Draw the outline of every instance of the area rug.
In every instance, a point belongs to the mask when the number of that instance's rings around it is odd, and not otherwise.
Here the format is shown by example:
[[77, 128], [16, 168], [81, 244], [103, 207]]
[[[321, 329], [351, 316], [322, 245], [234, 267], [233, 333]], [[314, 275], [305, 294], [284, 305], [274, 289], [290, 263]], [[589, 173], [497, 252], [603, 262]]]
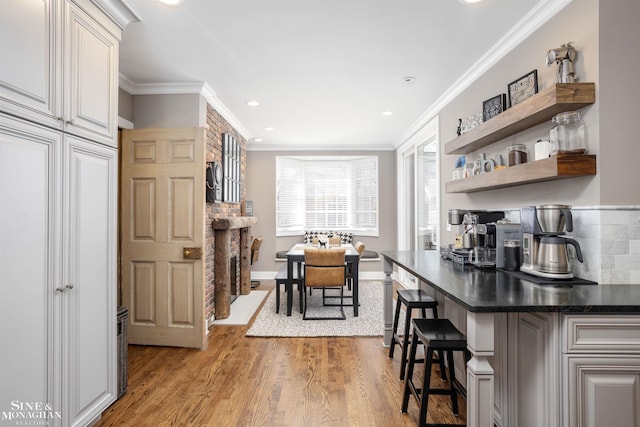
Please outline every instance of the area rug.
[[[247, 332], [246, 336], [265, 337], [309, 337], [332, 336], [382, 336], [384, 332], [383, 299], [383, 282], [365, 281], [360, 282], [359, 293], [360, 304], [358, 317], [353, 317], [353, 307], [344, 307], [347, 320], [303, 320], [299, 309], [297, 289], [295, 290], [294, 301], [291, 317], [286, 315], [286, 293], [281, 292], [280, 314], [275, 312], [275, 291], [272, 291], [260, 312]], [[332, 316], [337, 314], [338, 307], [325, 307], [321, 305], [321, 290], [314, 290], [312, 296], [307, 295], [309, 307], [308, 315]]]
[[269, 291], [259, 290], [252, 290], [248, 295], [241, 295], [230, 305], [230, 316], [225, 319], [215, 320], [212, 325], [229, 326], [238, 326], [247, 325], [269, 293]]

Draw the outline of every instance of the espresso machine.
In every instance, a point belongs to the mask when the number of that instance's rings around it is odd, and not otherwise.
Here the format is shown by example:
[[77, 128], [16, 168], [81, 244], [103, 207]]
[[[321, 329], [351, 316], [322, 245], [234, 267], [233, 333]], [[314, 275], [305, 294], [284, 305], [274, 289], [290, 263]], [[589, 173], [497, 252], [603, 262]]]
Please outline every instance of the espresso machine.
[[583, 263], [582, 253], [579, 243], [573, 239], [565, 237], [565, 233], [573, 231], [573, 223], [571, 211], [571, 207], [566, 205], [540, 205], [536, 206], [521, 207], [522, 247], [522, 264], [520, 271], [542, 277], [556, 279], [570, 279], [574, 277], [570, 268], [567, 245], [573, 246], [578, 260]]
[[495, 222], [504, 218], [505, 214], [503, 211], [471, 210], [463, 209], [449, 209], [448, 223], [452, 225], [458, 226], [455, 243], [446, 247], [441, 248], [441, 254], [443, 258], [450, 259], [463, 264], [469, 263], [469, 253], [475, 248], [485, 248], [490, 249], [488, 252], [493, 260], [492, 265], [495, 268], [496, 232], [496, 227]]

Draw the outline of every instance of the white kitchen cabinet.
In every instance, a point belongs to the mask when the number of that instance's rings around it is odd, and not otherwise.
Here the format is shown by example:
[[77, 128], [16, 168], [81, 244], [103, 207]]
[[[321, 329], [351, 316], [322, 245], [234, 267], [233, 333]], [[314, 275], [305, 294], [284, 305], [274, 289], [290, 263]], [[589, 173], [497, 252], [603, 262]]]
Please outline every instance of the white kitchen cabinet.
[[4, 203], [0, 215], [0, 372], [0, 410], [8, 411], [25, 402], [51, 406], [54, 416], [47, 420], [50, 425], [66, 426], [85, 425], [98, 416], [115, 400], [117, 394], [116, 313], [116, 239], [117, 151], [109, 147], [0, 114], [0, 196]]
[[621, 426], [640, 427], [640, 317], [633, 315], [576, 315], [565, 315], [563, 320], [564, 338], [564, 387], [567, 400], [563, 424], [570, 427]]
[[[541, 426], [562, 427], [562, 403], [560, 317], [558, 313], [525, 313], [496, 313], [494, 321], [494, 354], [489, 360], [494, 369], [494, 424], [499, 427], [517, 426], [522, 427], [536, 427]], [[445, 298], [445, 317], [449, 319], [461, 330], [466, 330], [466, 310], [452, 300]], [[457, 372], [459, 368], [464, 368], [463, 360], [455, 359], [456, 378], [466, 378], [466, 371]], [[466, 387], [466, 382], [460, 382]]]
[[509, 345], [508, 384], [508, 425], [525, 427], [548, 426], [562, 426], [561, 413], [561, 392], [562, 388], [561, 377], [560, 322], [558, 313], [513, 313], [509, 315], [508, 340]]
[[567, 384], [568, 408], [565, 425], [569, 427], [625, 426], [634, 427], [640, 426], [640, 355], [570, 355], [565, 358]]
[[118, 46], [121, 30], [101, 13], [93, 3], [88, 0], [5, 0], [0, 3], [0, 39], [4, 40], [0, 54], [0, 110], [21, 117], [74, 134], [115, 146], [117, 128]]
[[110, 405], [117, 396], [116, 310], [116, 257], [117, 227], [116, 223], [117, 177], [117, 150], [71, 136], [65, 136], [63, 164], [63, 250], [61, 291], [63, 304], [62, 311], [62, 332], [64, 346], [62, 350], [62, 378], [63, 414], [68, 422], [63, 425], [85, 425]]
[[60, 390], [55, 384], [61, 373], [54, 354], [59, 351], [60, 340], [55, 337], [60, 328], [60, 310], [61, 298], [53, 291], [60, 282], [60, 249], [56, 241], [60, 240], [60, 189], [61, 177], [59, 173], [62, 133], [22, 123], [0, 115], [0, 195], [2, 207], [0, 215], [0, 412], [12, 410], [11, 402], [45, 402], [60, 409]]

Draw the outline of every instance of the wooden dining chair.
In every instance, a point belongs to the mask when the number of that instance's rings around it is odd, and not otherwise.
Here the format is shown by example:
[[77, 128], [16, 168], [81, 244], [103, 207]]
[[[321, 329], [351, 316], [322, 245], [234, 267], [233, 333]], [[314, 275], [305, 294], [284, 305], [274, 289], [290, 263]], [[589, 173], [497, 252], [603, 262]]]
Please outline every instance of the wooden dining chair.
[[340, 290], [340, 312], [341, 316], [333, 317], [307, 317], [307, 310], [308, 306], [307, 297], [307, 292], [304, 292], [304, 301], [303, 320], [327, 320], [331, 319], [342, 320], [346, 319], [345, 313], [343, 307], [343, 289], [346, 278], [345, 254], [346, 250], [343, 248], [305, 248], [304, 253], [305, 258], [304, 275], [305, 288], [322, 288], [323, 292], [323, 307], [324, 305], [324, 296], [326, 288], [335, 288]]

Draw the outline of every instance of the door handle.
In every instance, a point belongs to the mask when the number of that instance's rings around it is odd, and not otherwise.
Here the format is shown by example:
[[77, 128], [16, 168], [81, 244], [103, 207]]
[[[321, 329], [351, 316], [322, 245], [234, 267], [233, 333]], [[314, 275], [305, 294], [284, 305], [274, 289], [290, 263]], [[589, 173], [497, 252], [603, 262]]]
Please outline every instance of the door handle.
[[183, 259], [201, 259], [202, 255], [202, 249], [199, 247], [185, 247], [187, 248], [183, 248]]

